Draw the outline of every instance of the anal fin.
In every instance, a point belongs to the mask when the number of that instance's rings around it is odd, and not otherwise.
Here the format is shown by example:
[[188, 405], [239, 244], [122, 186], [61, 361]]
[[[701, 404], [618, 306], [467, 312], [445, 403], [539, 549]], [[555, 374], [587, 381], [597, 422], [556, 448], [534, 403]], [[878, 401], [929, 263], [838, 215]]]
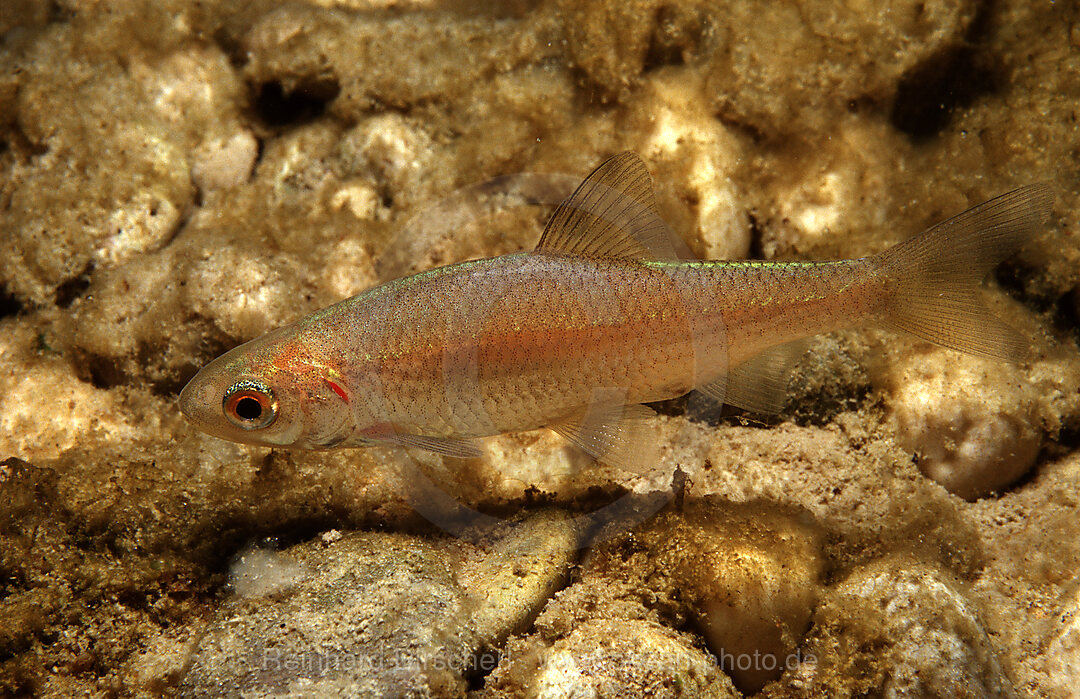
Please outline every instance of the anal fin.
[[599, 461], [619, 469], [641, 474], [649, 472], [656, 465], [655, 442], [649, 438], [645, 420], [655, 416], [655, 412], [643, 405], [600, 401], [592, 404], [583, 411], [559, 422], [549, 425], [551, 429], [588, 454]]
[[772, 347], [731, 369], [726, 376], [712, 383], [697, 388], [700, 392], [717, 401], [751, 411], [776, 414], [783, 408], [792, 371], [809, 346], [809, 340], [801, 339]]

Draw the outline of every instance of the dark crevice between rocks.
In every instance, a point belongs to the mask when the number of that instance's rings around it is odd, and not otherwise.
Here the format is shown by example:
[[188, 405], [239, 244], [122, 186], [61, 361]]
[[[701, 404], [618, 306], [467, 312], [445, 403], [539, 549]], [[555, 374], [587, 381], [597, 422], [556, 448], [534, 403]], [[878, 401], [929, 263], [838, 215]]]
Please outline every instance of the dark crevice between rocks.
[[1012, 483], [1000, 490], [992, 491], [976, 499], [981, 500], [996, 500], [1012, 492], [1017, 492], [1023, 490], [1037, 479], [1042, 470], [1044, 465], [1064, 456], [1067, 452], [1057, 444], [1044, 445], [1032, 466]]
[[34, 141], [30, 138], [16, 121], [6, 115], [0, 114], [0, 126], [6, 130], [5, 142], [13, 157], [22, 162], [44, 155], [50, 150], [47, 143]]
[[340, 93], [340, 84], [333, 78], [314, 78], [299, 83], [295, 88], [287, 91], [279, 81], [268, 81], [258, 85], [253, 103], [256, 114], [261, 121], [268, 126], [277, 128], [295, 126], [310, 122], [322, 115], [327, 107]]
[[1011, 492], [1020, 491], [1024, 489], [1041, 475], [1047, 465], [1059, 461], [1080, 450], [1080, 415], [1064, 417], [1064, 425], [1058, 430], [1057, 434], [1046, 438], [1034, 463], [1021, 477], [1000, 492], [995, 492], [991, 497], [999, 497]]
[[828, 424], [839, 414], [860, 409], [872, 393], [869, 386], [851, 386], [837, 385], [834, 391], [826, 391], [819, 393], [800, 392], [797, 386], [793, 386], [783, 409], [780, 413], [773, 414], [750, 411], [731, 405], [719, 406], [710, 399], [691, 394], [647, 405], [662, 415], [680, 417], [712, 427], [723, 425], [760, 428], [771, 428], [789, 420], [800, 426], [822, 426]]
[[417, 514], [410, 520], [388, 522], [378, 510], [357, 511], [346, 504], [318, 499], [295, 500], [289, 494], [281, 492], [280, 483], [293, 477], [297, 467], [294, 455], [286, 450], [271, 450], [259, 461], [254, 479], [229, 506], [221, 511], [206, 511], [186, 529], [187, 540], [178, 547], [185, 558], [215, 574], [226, 574], [239, 555], [253, 547], [281, 550], [309, 541], [330, 530], [387, 530], [423, 536], [440, 535], [440, 530]]
[[261, 511], [259, 507], [248, 502], [243, 510], [239, 509], [230, 515], [210, 518], [193, 529], [190, 546], [185, 549], [183, 556], [193, 563], [203, 567], [210, 573], [216, 575], [225, 575], [243, 553], [254, 547], [277, 550], [284, 550], [302, 542], [311, 540], [327, 530], [345, 528], [354, 529], [347, 512], [326, 510], [306, 516], [286, 516], [268, 525], [267, 518], [273, 517], [273, 513]]
[[764, 245], [764, 233], [758, 222], [757, 218], [753, 212], [748, 212], [748, 218], [750, 225], [750, 242], [748, 254], [748, 259], [755, 260], [765, 260]]
[[245, 68], [250, 59], [249, 55], [243, 43], [237, 34], [226, 27], [219, 27], [213, 34], [213, 41], [222, 51], [227, 57], [231, 66], [239, 72]]
[[1018, 260], [1008, 260], [999, 266], [994, 273], [995, 280], [1003, 291], [1037, 314], [1048, 319], [1055, 332], [1062, 336], [1067, 337], [1075, 344], [1080, 345], [1080, 287], [1063, 294], [1045, 282], [1043, 271], [1026, 266]]
[[770, 136], [776, 137], [774, 133], [766, 133], [759, 125], [752, 123], [739, 115], [727, 105], [721, 104], [714, 116], [722, 125], [749, 140], [755, 145], [760, 145], [769, 141]]
[[813, 346], [809, 351], [822, 353], [814, 359], [804, 358], [802, 365], [796, 368], [788, 388], [788, 397], [784, 414], [789, 415], [794, 423], [802, 427], [814, 426], [819, 427], [829, 424], [840, 414], [859, 410], [873, 400], [873, 390], [869, 376], [857, 359], [847, 352], [842, 343], [837, 347], [826, 343], [817, 350]]
[[704, 29], [702, 18], [694, 16], [690, 13], [681, 13], [676, 6], [664, 5], [657, 9], [654, 24], [655, 28], [650, 38], [642, 69], [643, 74], [666, 65], [684, 65], [688, 55], [697, 51]]
[[266, 138], [257, 135], [256, 138], [257, 149], [255, 158], [252, 167], [252, 172], [257, 172], [259, 167], [263, 160], [266, 152]]
[[[120, 357], [113, 357], [88, 351], [76, 346], [71, 352], [75, 374], [79, 380], [104, 390], [126, 385], [147, 386], [154, 395], [166, 397], [175, 396], [205, 364], [243, 341], [223, 334], [210, 320], [197, 316], [183, 318], [183, 324], [195, 324], [200, 332], [192, 334], [198, 339], [193, 342], [176, 341], [170, 344], [140, 342], [133, 354]], [[194, 360], [187, 364], [188, 356]], [[181, 332], [180, 337], [190, 337]], [[185, 363], [179, 364], [182, 357]]]
[[1062, 456], [1075, 451], [1080, 450], [1080, 416], [1074, 416], [1071, 420], [1067, 420], [1065, 425], [1061, 429], [1054, 440], [1054, 442], [1062, 451]]
[[480, 691], [484, 689], [487, 679], [498, 666], [502, 659], [503, 654], [500, 648], [484, 648], [472, 655], [465, 669], [464, 676], [468, 684], [468, 691]]
[[860, 410], [873, 393], [870, 384], [858, 386], [836, 386], [834, 391], [826, 390], [816, 394], [808, 393], [793, 401], [791, 412], [793, 422], [802, 427], [821, 427], [831, 423], [839, 414]]
[[684, 417], [692, 422], [696, 422], [712, 427], [723, 425], [758, 427], [765, 428], [774, 426], [783, 422], [786, 416], [790, 416], [787, 411], [774, 415], [752, 412], [727, 404], [722, 405], [696, 392], [692, 392], [672, 399], [646, 404], [659, 414], [674, 417]]
[[997, 58], [980, 49], [979, 41], [987, 33], [987, 13], [985, 5], [980, 15], [975, 19], [963, 43], [945, 47], [909, 70], [900, 79], [890, 115], [892, 125], [915, 141], [925, 141], [937, 135], [947, 127], [956, 111], [971, 105], [980, 97], [999, 91], [1006, 84], [1005, 71]]
[[593, 486], [570, 499], [562, 499], [555, 493], [545, 492], [535, 488], [527, 489], [522, 499], [505, 501], [482, 501], [466, 505], [434, 483], [422, 484], [418, 480], [413, 484], [415, 489], [407, 498], [417, 520], [405, 527], [399, 522], [393, 529], [421, 536], [440, 536], [450, 535], [465, 541], [484, 545], [491, 533], [489, 519], [508, 521], [516, 520], [530, 510], [556, 507], [576, 517], [583, 532], [581, 547], [586, 548], [593, 537], [601, 535], [605, 529], [636, 518], [639, 512], [654, 513], [658, 508], [652, 501], [654, 497], [670, 498], [666, 495], [653, 493], [643, 496], [636, 496], [620, 485]]
[[48, 4], [48, 23], [66, 23], [71, 21], [77, 15], [77, 10], [72, 6], [67, 3], [63, 3], [56, 0], [51, 0]]
[[128, 378], [121, 368], [113, 359], [92, 353], [85, 353], [80, 356], [80, 364], [84, 370], [78, 374], [81, 379], [90, 383], [96, 388], [106, 390], [128, 383]]
[[86, 266], [80, 273], [66, 280], [58, 285], [54, 293], [54, 302], [57, 307], [66, 309], [69, 308], [76, 299], [84, 295], [89, 288], [91, 281], [91, 275], [95, 266], [91, 263]]
[[10, 316], [16, 315], [20, 313], [24, 310], [24, 306], [15, 295], [10, 292], [5, 285], [0, 285], [0, 319]]
[[1080, 287], [1076, 287], [1069, 293], [1059, 297], [1054, 305], [1053, 319], [1055, 327], [1070, 336], [1074, 343], [1080, 346]]

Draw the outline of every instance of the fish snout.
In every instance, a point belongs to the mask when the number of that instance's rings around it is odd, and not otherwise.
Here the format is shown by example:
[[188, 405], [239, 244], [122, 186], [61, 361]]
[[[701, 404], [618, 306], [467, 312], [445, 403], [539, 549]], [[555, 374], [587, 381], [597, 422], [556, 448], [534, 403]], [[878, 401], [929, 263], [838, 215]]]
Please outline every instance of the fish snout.
[[178, 406], [187, 421], [195, 426], [205, 430], [218, 422], [221, 401], [213, 383], [201, 379], [199, 375], [195, 375], [181, 391], [178, 398]]

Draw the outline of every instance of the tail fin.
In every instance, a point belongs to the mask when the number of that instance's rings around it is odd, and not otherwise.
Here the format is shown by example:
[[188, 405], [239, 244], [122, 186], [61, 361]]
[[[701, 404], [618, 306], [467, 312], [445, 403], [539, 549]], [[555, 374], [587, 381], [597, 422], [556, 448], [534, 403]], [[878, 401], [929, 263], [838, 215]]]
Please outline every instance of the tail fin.
[[1046, 184], [1032, 184], [999, 196], [932, 227], [921, 234], [880, 254], [878, 260], [886, 277], [889, 291], [885, 306], [884, 322], [937, 344], [972, 354], [1016, 361], [1027, 354], [1029, 342], [1016, 331], [992, 315], [978, 297], [978, 286], [989, 271], [1021, 245], [1032, 232], [1049, 218], [1053, 200], [1052, 189]]

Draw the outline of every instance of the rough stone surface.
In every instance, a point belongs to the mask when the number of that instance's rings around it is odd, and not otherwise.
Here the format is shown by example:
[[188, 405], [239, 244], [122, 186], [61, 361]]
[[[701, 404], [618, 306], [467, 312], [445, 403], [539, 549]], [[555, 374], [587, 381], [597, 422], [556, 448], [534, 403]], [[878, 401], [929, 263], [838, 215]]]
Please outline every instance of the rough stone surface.
[[[710, 599], [727, 588], [754, 602], [735, 609], [789, 620], [778, 644], [799, 660], [763, 685], [766, 697], [921, 693], [1068, 696], [1075, 683], [1076, 578], [1080, 567], [1080, 328], [1080, 203], [1075, 113], [1080, 97], [1080, 5], [1064, 2], [772, 2], [366, 0], [42, 2], [0, 1], [0, 693], [52, 697], [175, 694], [187, 668], [183, 659], [209, 625], [224, 635], [225, 610], [301, 594], [286, 552], [232, 571], [235, 588], [257, 596], [229, 601], [230, 562], [248, 550], [324, 552], [352, 537], [399, 542], [373, 586], [421, 570], [454, 606], [474, 599], [469, 591], [506, 582], [496, 617], [521, 619], [464, 628], [431, 595], [415, 594], [413, 633], [431, 650], [438, 628], [459, 658], [488, 638], [499, 667], [486, 676], [452, 674], [432, 695], [614, 692], [724, 697], [752, 685], [720, 665], [731, 625], [708, 629]], [[547, 431], [493, 438], [469, 465], [381, 450], [297, 454], [229, 444], [195, 432], [176, 413], [175, 394], [203, 363], [234, 345], [381, 281], [463, 259], [530, 249], [554, 205], [604, 158], [627, 148], [641, 153], [655, 177], [659, 208], [691, 252], [700, 256], [822, 259], [873, 254], [954, 213], [1023, 183], [1047, 180], [1058, 194], [1050, 224], [997, 272], [992, 309], [1031, 339], [1031, 359], [1015, 366], [982, 362], [881, 330], [853, 330], [816, 340], [796, 371], [786, 411], [776, 417], [717, 411], [691, 400], [664, 405], [652, 425], [662, 453], [655, 473], [641, 478], [594, 465]], [[566, 589], [515, 587], [510, 579], [481, 580], [495, 540], [456, 544], [445, 536], [544, 507], [606, 516]], [[751, 535], [779, 536], [778, 511], [817, 531], [764, 548]], [[658, 553], [640, 566], [597, 564], [618, 540], [638, 541], [627, 561]], [[679, 600], [655, 572], [659, 560], [693, 584]], [[705, 506], [749, 517], [741, 540], [728, 517], [706, 522], [693, 514]], [[667, 504], [660, 518], [629, 536], [615, 514], [648, 515]], [[750, 589], [790, 564], [789, 587]], [[725, 536], [761, 557], [725, 559]], [[767, 603], [778, 598], [798, 602], [777, 613]], [[676, 681], [655, 668], [686, 668]]]
[[920, 470], [951, 492], [967, 499], [974, 499], [1005, 488], [1028, 471], [1038, 457], [1042, 434], [1034, 414], [1037, 399], [1034, 386], [1019, 376], [1010, 381], [987, 362], [968, 359], [949, 367], [945, 372], [926, 370], [921, 355], [914, 355], [910, 361], [897, 367], [894, 374], [897, 389], [889, 396], [898, 439], [904, 448], [918, 454]]
[[489, 650], [529, 621], [566, 576], [580, 535], [560, 515], [541, 514], [498, 532], [487, 532], [488, 546], [474, 547], [457, 538], [428, 539], [396, 534], [356, 532], [332, 535], [279, 552], [250, 551], [234, 566], [233, 583], [237, 596], [225, 604], [201, 636], [179, 689], [182, 696], [268, 696], [291, 695], [442, 696], [463, 694], [469, 676], [495, 665]]
[[568, 636], [549, 645], [541, 643], [517, 643], [509, 647], [514, 659], [501, 665], [479, 698], [520, 696], [521, 688], [528, 688], [530, 698], [549, 699], [584, 696], [594, 697], [643, 696], [666, 698], [691, 697], [723, 699], [740, 696], [709, 654], [696, 647], [683, 635], [648, 620], [590, 620], [573, 629]]
[[688, 620], [701, 630], [712, 652], [740, 690], [752, 694], [780, 674], [801, 643], [818, 597], [823, 564], [820, 548], [820, 534], [810, 518], [762, 503], [735, 505], [705, 499], [676, 512], [666, 512], [635, 531], [602, 544], [591, 553], [584, 574], [634, 582], [642, 594], [663, 601], [669, 615]]
[[850, 691], [888, 696], [1016, 696], [1015, 690], [1002, 669], [973, 604], [963, 594], [958, 583], [937, 570], [888, 558], [858, 569], [837, 584], [815, 617], [815, 638], [808, 643], [808, 652], [818, 660], [798, 678], [809, 695], [833, 695]]
[[1075, 594], [1070, 598], [1064, 600], [1060, 608], [1063, 627], [1055, 632], [1050, 638], [1041, 663], [1043, 670], [1050, 679], [1047, 687], [1048, 693], [1057, 696], [1066, 696], [1075, 691], [1074, 678], [1080, 675], [1080, 601]]

